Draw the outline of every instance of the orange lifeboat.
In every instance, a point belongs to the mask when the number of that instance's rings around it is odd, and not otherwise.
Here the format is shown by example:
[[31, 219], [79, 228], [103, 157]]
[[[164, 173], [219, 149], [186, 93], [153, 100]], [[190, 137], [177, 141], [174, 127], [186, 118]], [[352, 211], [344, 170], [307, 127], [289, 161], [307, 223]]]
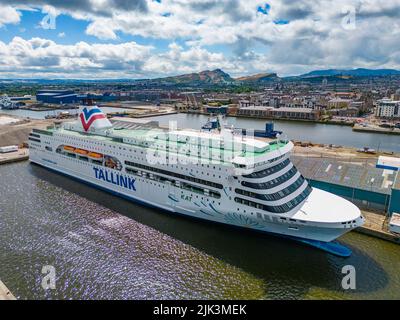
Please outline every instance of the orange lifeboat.
[[73, 152], [75, 151], [75, 148], [70, 146], [65, 146], [62, 148], [66, 151]]
[[88, 151], [81, 149], [77, 149], [79, 148], [75, 149], [75, 153], [82, 155], [87, 155], [88, 153]]
[[90, 158], [97, 159], [102, 159], [103, 157], [103, 155], [98, 153], [93, 152], [89, 152], [88, 155]]

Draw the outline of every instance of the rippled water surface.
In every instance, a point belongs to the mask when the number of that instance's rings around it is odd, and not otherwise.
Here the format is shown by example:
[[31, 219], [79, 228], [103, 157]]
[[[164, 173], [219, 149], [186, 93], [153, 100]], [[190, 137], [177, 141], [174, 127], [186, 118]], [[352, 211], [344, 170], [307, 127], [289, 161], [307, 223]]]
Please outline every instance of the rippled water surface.
[[[196, 298], [203, 299], [275, 299], [400, 298], [400, 246], [355, 233], [343, 236], [340, 240], [351, 247], [354, 253], [349, 259], [339, 258], [291, 241], [205, 222], [197, 221], [142, 207], [48, 171], [43, 168], [25, 162], [0, 166], [0, 278], [19, 299], [45, 299], [49, 298], [74, 299], [166, 299]], [[357, 290], [349, 292], [341, 289], [342, 267], [349, 264], [354, 265], [357, 271]], [[56, 289], [46, 291], [41, 288], [42, 277], [41, 270], [44, 265], [53, 265], [56, 269]]]

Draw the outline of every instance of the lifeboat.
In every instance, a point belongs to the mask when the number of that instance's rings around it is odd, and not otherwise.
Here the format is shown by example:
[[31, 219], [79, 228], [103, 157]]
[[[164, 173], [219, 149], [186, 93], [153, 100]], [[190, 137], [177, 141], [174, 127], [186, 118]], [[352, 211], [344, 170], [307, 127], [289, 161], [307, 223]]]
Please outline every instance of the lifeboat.
[[87, 155], [88, 153], [88, 151], [81, 149], [76, 148], [74, 152], [81, 155]]
[[88, 155], [88, 157], [98, 160], [96, 159], [102, 159], [103, 157], [103, 155], [98, 153], [92, 152], [90, 152], [86, 155]]
[[75, 150], [75, 148], [70, 146], [64, 146], [63, 149], [68, 152], [74, 152]]

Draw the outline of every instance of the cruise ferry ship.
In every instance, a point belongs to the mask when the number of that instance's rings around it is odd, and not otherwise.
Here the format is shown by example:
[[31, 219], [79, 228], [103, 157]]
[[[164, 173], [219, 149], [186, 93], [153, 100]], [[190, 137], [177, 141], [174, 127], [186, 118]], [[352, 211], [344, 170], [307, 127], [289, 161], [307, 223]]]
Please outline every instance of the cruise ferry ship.
[[363, 224], [364, 220], [358, 208], [350, 202], [340, 197], [311, 186], [291, 162], [289, 156], [293, 146], [292, 142], [280, 139], [267, 141], [237, 134], [231, 129], [222, 129], [216, 132], [205, 132], [173, 128], [163, 128], [153, 121], [108, 120], [98, 106], [82, 106], [77, 121], [58, 123], [44, 130], [34, 129], [29, 136], [31, 162], [144, 205], [187, 216], [279, 235], [304, 242], [338, 255], [347, 256], [352, 252], [332, 241], [349, 231]]

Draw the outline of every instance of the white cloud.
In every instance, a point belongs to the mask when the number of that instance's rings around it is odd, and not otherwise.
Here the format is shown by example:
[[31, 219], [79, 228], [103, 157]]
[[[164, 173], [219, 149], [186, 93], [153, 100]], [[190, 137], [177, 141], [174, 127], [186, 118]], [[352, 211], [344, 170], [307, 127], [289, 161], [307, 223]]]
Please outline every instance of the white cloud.
[[86, 32], [88, 35], [92, 35], [102, 40], [113, 40], [117, 39], [117, 36], [113, 29], [112, 25], [112, 21], [110, 21], [107, 19], [100, 19], [93, 22], [87, 27]]
[[[145, 0], [119, 1], [115, 0], [73, 0], [69, 1], [53, 0], [0, 0], [8, 11], [0, 10], [0, 26], [9, 23], [19, 23], [20, 15], [16, 9], [22, 5], [39, 10], [54, 10], [55, 14], [67, 14], [77, 19], [87, 20], [88, 24], [85, 32], [102, 40], [118, 40], [118, 34], [137, 35], [154, 40], [163, 39], [170, 41], [171, 45], [165, 52], [157, 54], [149, 53], [143, 61], [139, 59], [134, 68], [139, 75], [168, 74], [217, 67], [235, 74], [256, 72], [275, 71], [281, 74], [292, 74], [319, 68], [342, 67], [387, 67], [400, 68], [400, 45], [398, 41], [400, 33], [400, 2], [396, 0], [336, 0], [334, 6], [330, 0], [267, 0], [165, 0], [159, 1]], [[126, 57], [109, 58], [107, 64], [94, 57], [85, 57], [78, 61], [86, 68], [96, 68], [103, 65], [108, 75], [112, 68], [118, 67], [118, 59], [125, 61]], [[350, 30], [343, 27], [342, 21], [349, 6], [353, 6], [356, 14], [355, 30]], [[71, 70], [69, 66], [72, 58], [59, 57], [61, 65]], [[258, 6], [264, 7], [267, 2], [271, 6], [268, 15], [258, 12]], [[288, 21], [288, 24], [280, 25], [276, 21]], [[185, 42], [185, 49], [175, 44]], [[57, 50], [68, 50], [53, 44]], [[212, 49], [208, 46], [219, 46]]]
[[[267, 65], [262, 56], [257, 57], [255, 61], [243, 62], [236, 60], [228, 59], [221, 53], [214, 53], [200, 47], [191, 47], [186, 49], [172, 42], [166, 52], [159, 53], [153, 47], [140, 45], [134, 42], [130, 42], [118, 44], [91, 44], [84, 42], [79, 42], [73, 45], [62, 45], [48, 39], [36, 38], [25, 40], [20, 37], [15, 37], [7, 44], [0, 41], [0, 72], [3, 77], [59, 77], [82, 78], [137, 78], [165, 76], [221, 68], [233, 75], [239, 75], [249, 70], [255, 71], [254, 66], [258, 68], [263, 64]], [[258, 61], [258, 65], [254, 62]]]
[[19, 37], [14, 37], [11, 42], [7, 44], [0, 42], [0, 72], [3, 74], [18, 74], [27, 77], [33, 77], [39, 75], [54, 74], [62, 77], [70, 75], [92, 78], [96, 78], [102, 74], [127, 75], [135, 76], [140, 73], [141, 67], [150, 54], [152, 48], [147, 46], [140, 46], [134, 42], [130, 42], [121, 44], [90, 44], [83, 42], [79, 42], [73, 45], [61, 45], [50, 40], [38, 38], [34, 38], [30, 40], [25, 40]]
[[20, 13], [14, 8], [10, 6], [3, 6], [0, 1], [0, 27], [1, 27], [7, 24], [18, 24], [20, 21]]

